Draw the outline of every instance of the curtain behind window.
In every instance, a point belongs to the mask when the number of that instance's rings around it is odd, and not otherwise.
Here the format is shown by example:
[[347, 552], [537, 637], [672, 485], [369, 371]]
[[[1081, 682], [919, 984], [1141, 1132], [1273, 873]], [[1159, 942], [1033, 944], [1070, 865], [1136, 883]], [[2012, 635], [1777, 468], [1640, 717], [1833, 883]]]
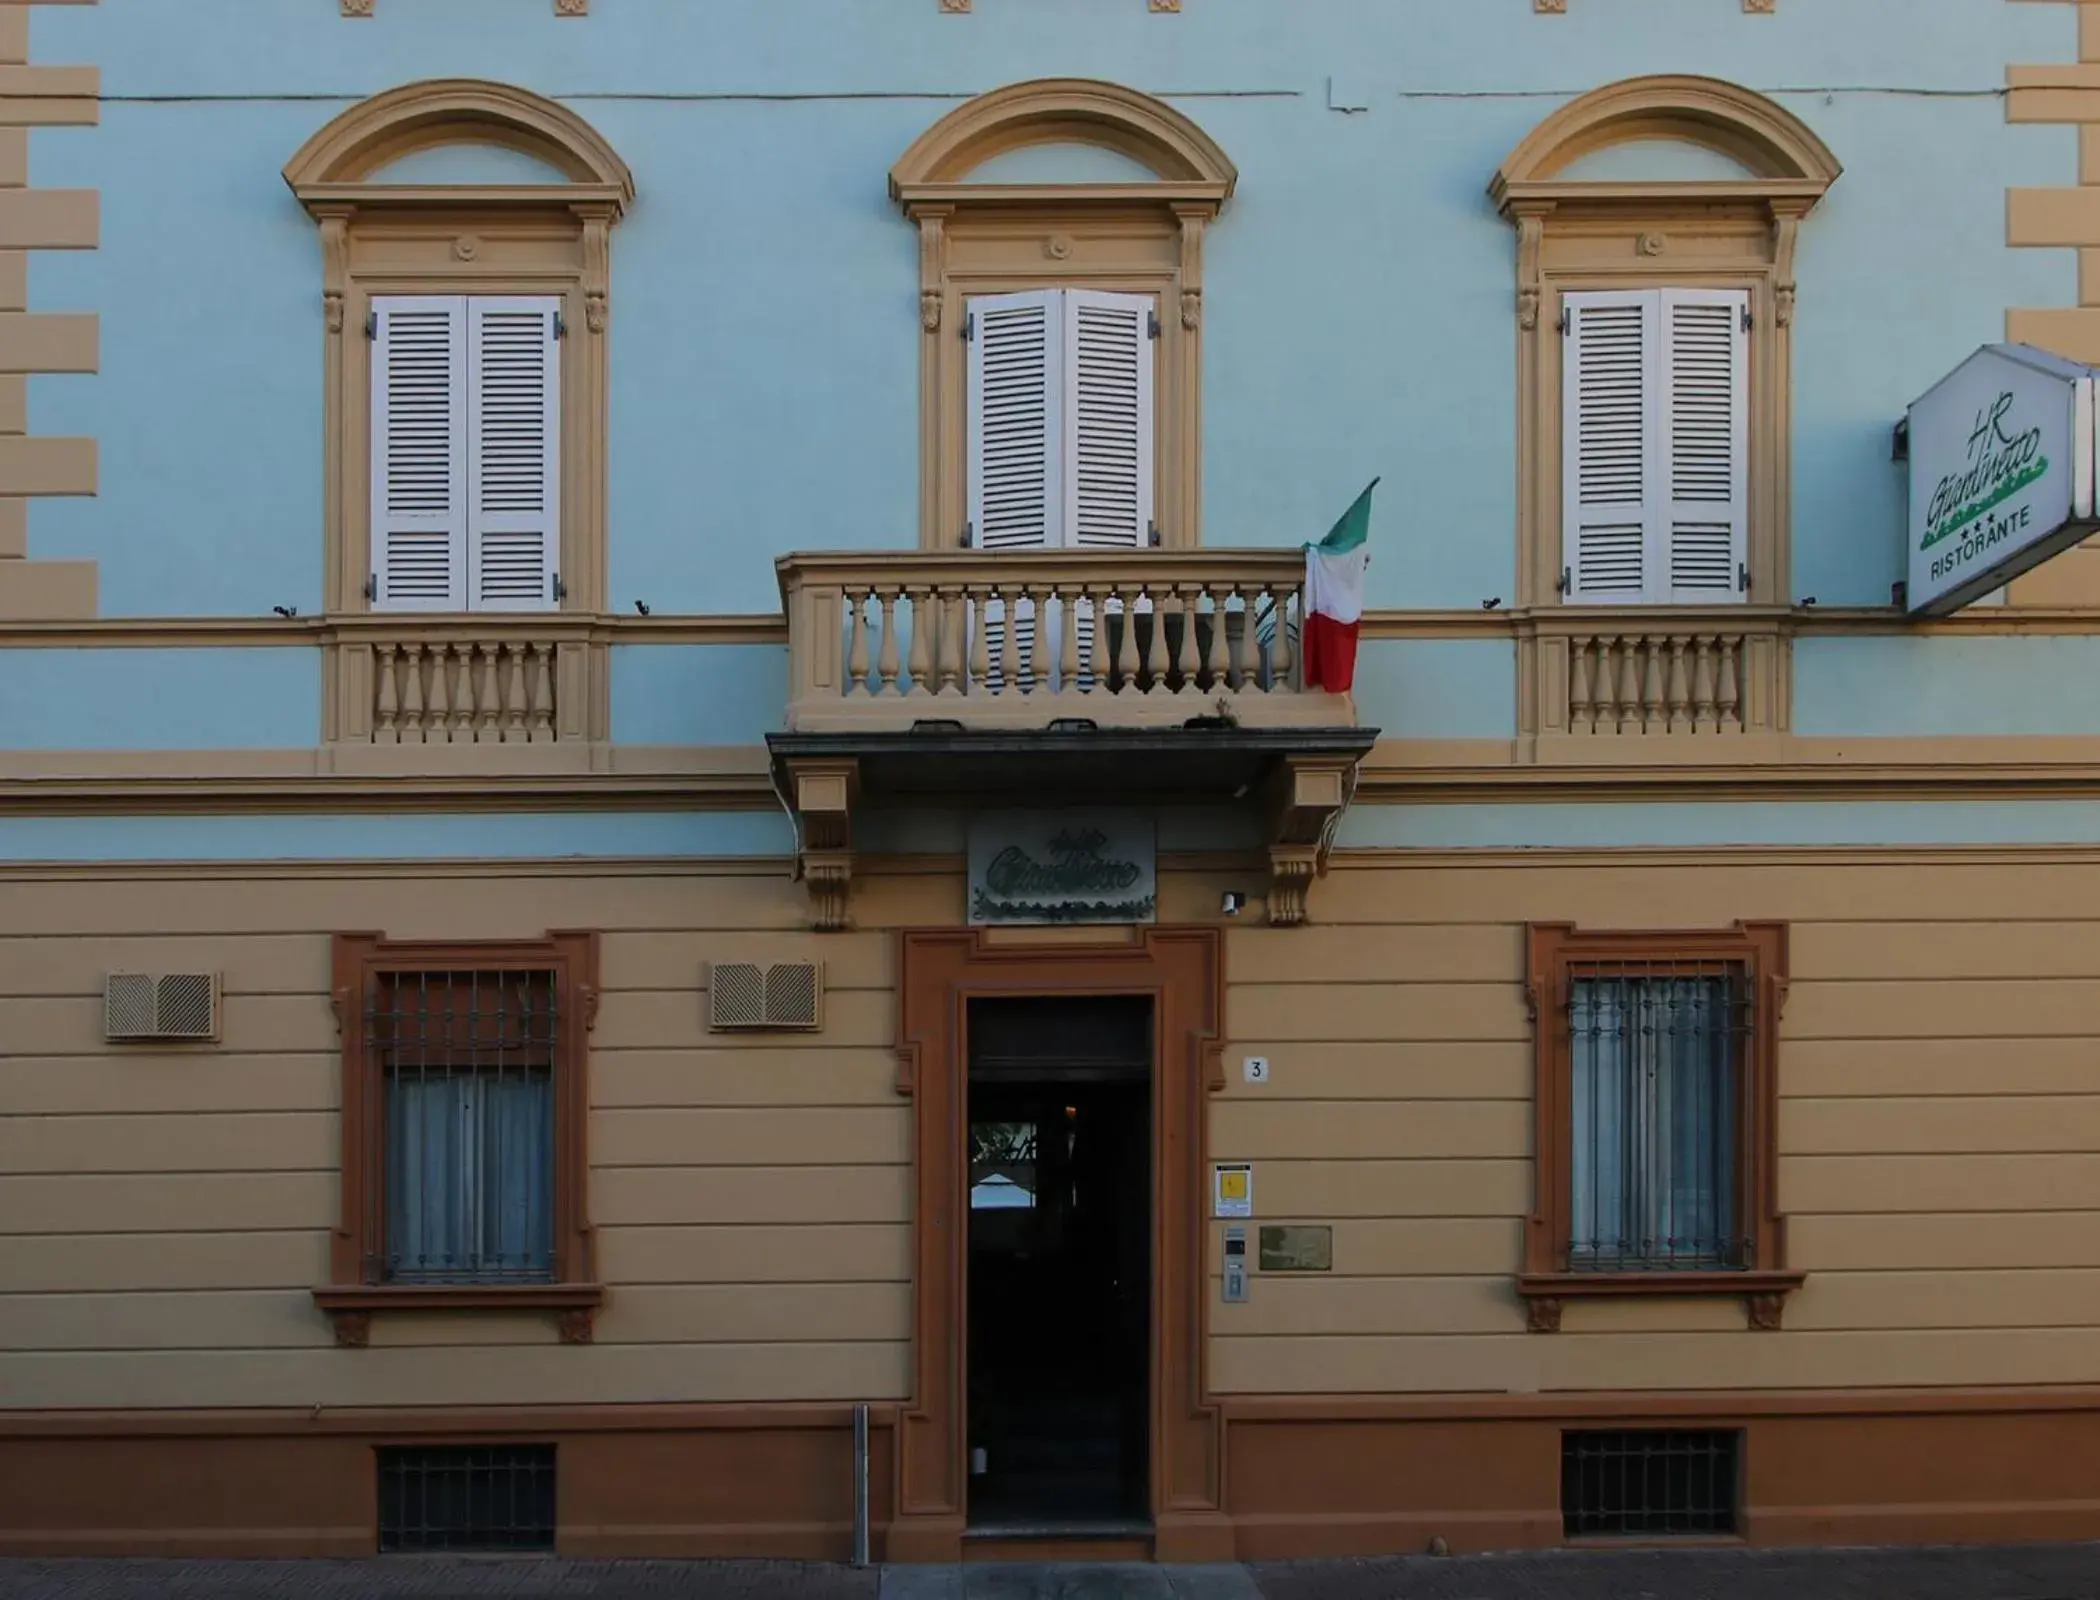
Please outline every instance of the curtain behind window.
[[1735, 984], [1724, 974], [1690, 977], [1576, 977], [1570, 999], [1573, 1153], [1569, 1266], [1577, 1269], [1626, 1270], [1744, 1266], [1736, 1212], [1737, 1033]]

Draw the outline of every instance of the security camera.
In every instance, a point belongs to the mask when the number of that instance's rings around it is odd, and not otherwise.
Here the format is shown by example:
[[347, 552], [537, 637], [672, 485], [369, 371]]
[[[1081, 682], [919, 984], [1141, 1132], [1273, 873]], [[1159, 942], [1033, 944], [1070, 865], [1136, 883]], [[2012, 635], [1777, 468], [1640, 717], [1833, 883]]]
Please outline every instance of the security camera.
[[1227, 916], [1237, 916], [1244, 908], [1248, 898], [1243, 891], [1228, 890], [1223, 892], [1221, 903], [1221, 912]]

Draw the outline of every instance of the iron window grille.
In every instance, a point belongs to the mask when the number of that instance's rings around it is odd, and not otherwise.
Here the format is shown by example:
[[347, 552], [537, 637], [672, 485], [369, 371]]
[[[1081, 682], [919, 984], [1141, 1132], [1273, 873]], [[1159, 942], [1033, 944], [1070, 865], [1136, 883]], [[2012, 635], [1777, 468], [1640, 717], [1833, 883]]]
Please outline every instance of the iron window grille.
[[1566, 1538], [1730, 1535], [1737, 1531], [1742, 1435], [1736, 1430], [1565, 1431], [1561, 1447], [1563, 1530]]
[[556, 1532], [555, 1447], [551, 1445], [381, 1447], [378, 1451], [379, 1499], [379, 1549], [384, 1552], [552, 1550]]
[[1619, 963], [1585, 962], [1570, 969], [1563, 993], [1570, 1126], [1568, 1227], [1564, 1271], [1622, 1273], [1746, 1269], [1758, 1266], [1741, 1154], [1758, 1135], [1749, 1061], [1757, 1023], [1754, 985], [1747, 967], [1734, 961], [1644, 959]]
[[364, 1036], [369, 1082], [376, 1091], [380, 1133], [369, 1145], [378, 1169], [365, 1190], [374, 1214], [367, 1229], [366, 1282], [398, 1284], [546, 1283], [556, 1280], [556, 1076], [561, 1023], [556, 974], [548, 970], [378, 972], [367, 986]]

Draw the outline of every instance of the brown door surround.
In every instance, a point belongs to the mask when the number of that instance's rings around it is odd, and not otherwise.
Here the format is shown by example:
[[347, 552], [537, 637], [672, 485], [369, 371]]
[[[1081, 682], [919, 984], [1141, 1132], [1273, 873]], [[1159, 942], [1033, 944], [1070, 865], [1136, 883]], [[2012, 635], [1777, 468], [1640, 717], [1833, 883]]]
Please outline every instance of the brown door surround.
[[961, 1556], [967, 1477], [964, 1400], [967, 1243], [967, 1008], [971, 998], [1034, 995], [1142, 995], [1152, 1000], [1156, 1050], [1153, 1080], [1153, 1249], [1150, 1372], [1150, 1493], [1156, 1558], [1169, 1561], [1231, 1560], [1234, 1534], [1222, 1506], [1222, 1437], [1218, 1412], [1206, 1396], [1203, 1199], [1208, 1094], [1221, 1088], [1223, 947], [1216, 928], [1152, 928], [1123, 943], [1022, 945], [991, 940], [980, 930], [905, 931], [899, 935], [899, 1088], [914, 1104], [914, 1301], [913, 1398], [901, 1408], [896, 1433], [896, 1509], [885, 1550], [890, 1561], [955, 1561]]

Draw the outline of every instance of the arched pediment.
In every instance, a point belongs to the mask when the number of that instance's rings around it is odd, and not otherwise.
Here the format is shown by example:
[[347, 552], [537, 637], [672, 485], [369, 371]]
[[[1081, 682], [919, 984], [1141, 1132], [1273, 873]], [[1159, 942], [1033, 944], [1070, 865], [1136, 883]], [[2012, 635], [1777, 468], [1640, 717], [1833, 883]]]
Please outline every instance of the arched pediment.
[[963, 183], [982, 164], [1015, 149], [1038, 144], [1092, 144], [1110, 149], [1139, 163], [1164, 186], [1222, 201], [1236, 185], [1237, 171], [1220, 147], [1191, 119], [1160, 100], [1120, 85], [1091, 79], [1045, 79], [1014, 84], [977, 96], [944, 116], [917, 139], [898, 160], [889, 175], [892, 195], [903, 201], [934, 187]]
[[445, 144], [484, 143], [508, 148], [558, 172], [569, 183], [623, 207], [635, 193], [631, 171], [601, 134], [573, 111], [547, 98], [515, 86], [485, 80], [449, 79], [411, 83], [375, 96], [349, 108], [313, 135], [284, 168], [285, 181], [305, 200], [363, 183], [385, 168], [418, 151]]
[[1585, 94], [1544, 119], [1514, 150], [1497, 171], [1489, 191], [1499, 206], [1528, 192], [1546, 193], [1571, 165], [1608, 146], [1643, 141], [1674, 141], [1700, 146], [1727, 158], [1743, 171], [1732, 187], [1764, 193], [1795, 195], [1813, 201], [1837, 179], [1843, 169], [1832, 152], [1804, 122], [1768, 97], [1720, 79], [1666, 75], [1628, 79]]

